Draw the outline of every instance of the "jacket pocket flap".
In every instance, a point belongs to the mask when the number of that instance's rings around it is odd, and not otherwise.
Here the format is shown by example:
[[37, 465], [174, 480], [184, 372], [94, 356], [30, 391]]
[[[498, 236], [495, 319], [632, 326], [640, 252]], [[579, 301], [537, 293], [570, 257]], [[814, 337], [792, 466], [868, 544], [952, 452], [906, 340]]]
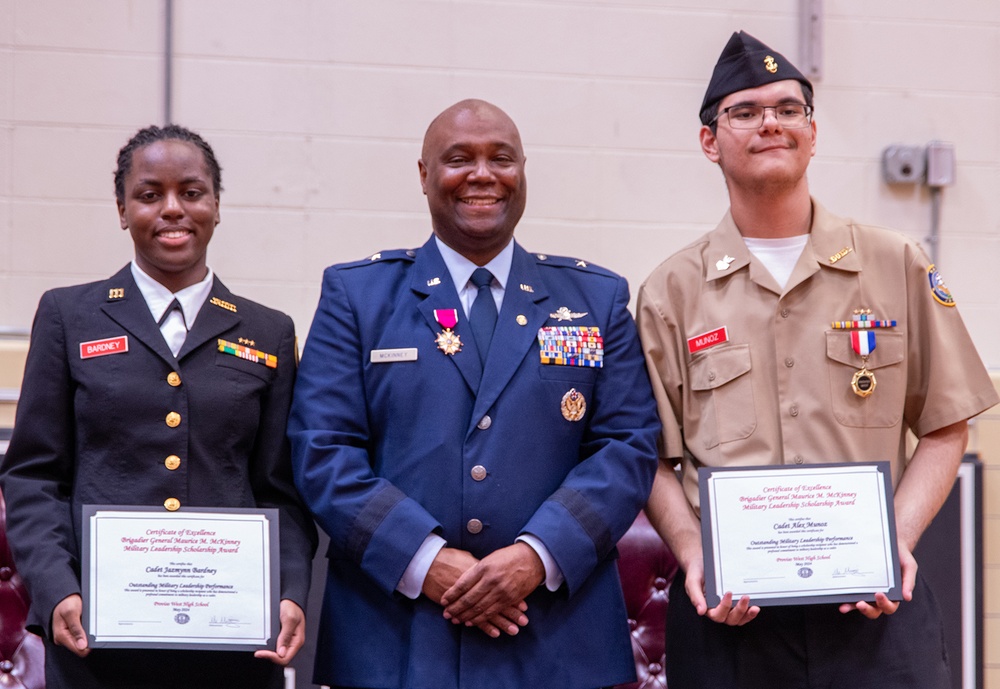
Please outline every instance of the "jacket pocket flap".
[[[903, 333], [886, 331], [879, 328], [876, 332], [876, 347], [871, 353], [865, 366], [870, 370], [902, 362], [905, 356], [905, 342]], [[860, 355], [852, 349], [850, 330], [827, 331], [827, 357], [840, 363], [860, 369], [863, 363]]]
[[751, 358], [748, 344], [739, 344], [707, 352], [691, 361], [689, 365], [690, 384], [693, 390], [708, 390], [717, 388], [745, 374], [751, 370]]

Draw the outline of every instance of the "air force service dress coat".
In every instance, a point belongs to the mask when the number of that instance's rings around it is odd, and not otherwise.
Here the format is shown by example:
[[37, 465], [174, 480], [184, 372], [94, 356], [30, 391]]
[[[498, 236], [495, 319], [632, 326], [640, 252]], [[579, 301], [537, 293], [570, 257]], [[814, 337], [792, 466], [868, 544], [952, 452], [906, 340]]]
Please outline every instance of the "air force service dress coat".
[[[613, 547], [647, 499], [655, 469], [658, 423], [628, 303], [628, 284], [619, 276], [581, 261], [530, 254], [517, 245], [485, 371], [450, 276], [433, 239], [418, 250], [383, 252], [363, 261], [331, 267], [325, 272], [320, 303], [303, 353], [289, 427], [297, 485], [331, 541], [315, 680], [327, 684], [357, 687], [455, 688], [596, 687], [630, 680], [635, 670]], [[394, 590], [425, 537], [432, 532], [481, 558], [530, 532], [546, 545], [566, 579], [555, 593], [541, 586], [527, 598], [530, 623], [513, 637], [490, 638], [478, 629], [454, 625], [443, 619], [441, 606], [423, 596], [412, 601]], [[538, 334], [542, 326], [597, 326], [604, 341], [603, 367], [541, 364]], [[462, 350], [449, 355], [435, 344], [442, 327], [434, 310], [456, 310]], [[579, 421], [563, 416], [563, 397], [575, 390], [587, 403]]]
[[[108, 281], [51, 290], [43, 295], [35, 318], [13, 436], [1, 470], [8, 512], [8, 537], [33, 599], [29, 623], [37, 633], [49, 634], [53, 607], [68, 595], [80, 593], [81, 506], [85, 504], [140, 505], [163, 509], [169, 499], [184, 507], [272, 507], [280, 510], [281, 595], [305, 608], [316, 532], [293, 486], [285, 431], [296, 367], [294, 327], [288, 316], [232, 294], [217, 278], [177, 358], [172, 355], [127, 266]], [[62, 648], [47, 644], [48, 687], [270, 686], [270, 679], [281, 686], [281, 668], [246, 653], [95, 650], [83, 661]], [[254, 340], [253, 348], [277, 356], [276, 368], [218, 351], [218, 340]], [[81, 345], [98, 342], [112, 355], [86, 356], [103, 348]]]

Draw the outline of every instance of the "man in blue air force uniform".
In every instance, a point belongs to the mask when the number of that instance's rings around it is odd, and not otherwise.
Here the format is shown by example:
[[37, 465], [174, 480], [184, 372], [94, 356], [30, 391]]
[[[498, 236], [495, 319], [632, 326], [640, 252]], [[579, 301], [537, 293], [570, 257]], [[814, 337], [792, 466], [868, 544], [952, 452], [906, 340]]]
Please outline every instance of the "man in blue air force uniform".
[[472, 100], [449, 107], [428, 127], [418, 167], [435, 234], [420, 250], [381, 252], [362, 260], [326, 270], [321, 298], [300, 365], [290, 426], [297, 485], [331, 541], [315, 681], [336, 686], [389, 688], [536, 687], [593, 688], [631, 680], [635, 672], [613, 548], [647, 498], [655, 468], [658, 423], [622, 277], [583, 261], [528, 253], [511, 239], [525, 206], [524, 156], [517, 128], [507, 115], [491, 104]]

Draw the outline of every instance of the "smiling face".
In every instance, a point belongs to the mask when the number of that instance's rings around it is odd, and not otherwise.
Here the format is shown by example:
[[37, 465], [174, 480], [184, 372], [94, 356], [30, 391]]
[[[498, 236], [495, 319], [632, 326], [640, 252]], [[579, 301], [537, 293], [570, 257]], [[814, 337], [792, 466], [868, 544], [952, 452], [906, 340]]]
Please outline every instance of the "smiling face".
[[[716, 133], [707, 126], [702, 127], [700, 135], [703, 152], [711, 160], [719, 164], [731, 189], [759, 192], [791, 188], [805, 183], [806, 170], [816, 148], [816, 129], [814, 121], [802, 129], [783, 128], [776, 119], [773, 110], [767, 110], [761, 126], [755, 129], [733, 129], [725, 115], [719, 118]], [[805, 103], [801, 85], [796, 80], [783, 80], [730, 94], [719, 102], [718, 112], [735, 105], [748, 104], [772, 106], [784, 103]]]
[[526, 201], [525, 161], [518, 130], [509, 117], [493, 105], [480, 101], [463, 101], [445, 111], [432, 122], [425, 136], [422, 155], [418, 163], [422, 188], [427, 198], [435, 234], [447, 245], [480, 266], [494, 257], [508, 244], [523, 213]]
[[124, 179], [124, 198], [118, 204], [121, 227], [130, 231], [135, 247], [136, 262], [142, 270], [173, 292], [199, 282], [207, 273], [206, 260], [207, 248], [220, 217], [218, 192], [201, 150], [191, 143], [173, 138], [154, 142], [136, 149], [132, 154], [131, 167]]

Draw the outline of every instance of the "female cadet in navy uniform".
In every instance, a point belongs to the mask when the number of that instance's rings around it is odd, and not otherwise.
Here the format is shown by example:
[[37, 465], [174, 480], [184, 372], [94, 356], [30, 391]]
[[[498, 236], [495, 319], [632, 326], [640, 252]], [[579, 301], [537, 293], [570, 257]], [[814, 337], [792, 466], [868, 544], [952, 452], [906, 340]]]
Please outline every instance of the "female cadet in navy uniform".
[[[7, 504], [8, 537], [33, 599], [28, 626], [46, 639], [46, 674], [49, 689], [61, 687], [282, 687], [282, 669], [304, 643], [304, 612], [316, 532], [293, 486], [285, 430], [296, 367], [294, 325], [288, 316], [232, 294], [206, 266], [207, 246], [219, 221], [220, 167], [211, 148], [200, 136], [180, 126], [142, 128], [119, 153], [115, 187], [121, 227], [132, 234], [136, 260], [108, 280], [49, 291], [43, 295], [36, 314], [14, 430], [0, 474]], [[81, 622], [81, 507], [85, 504], [141, 505], [170, 511], [182, 507], [267, 507], [280, 509], [280, 632], [275, 652], [178, 651], [89, 648]], [[244, 349], [257, 353], [247, 359], [225, 352]]]

